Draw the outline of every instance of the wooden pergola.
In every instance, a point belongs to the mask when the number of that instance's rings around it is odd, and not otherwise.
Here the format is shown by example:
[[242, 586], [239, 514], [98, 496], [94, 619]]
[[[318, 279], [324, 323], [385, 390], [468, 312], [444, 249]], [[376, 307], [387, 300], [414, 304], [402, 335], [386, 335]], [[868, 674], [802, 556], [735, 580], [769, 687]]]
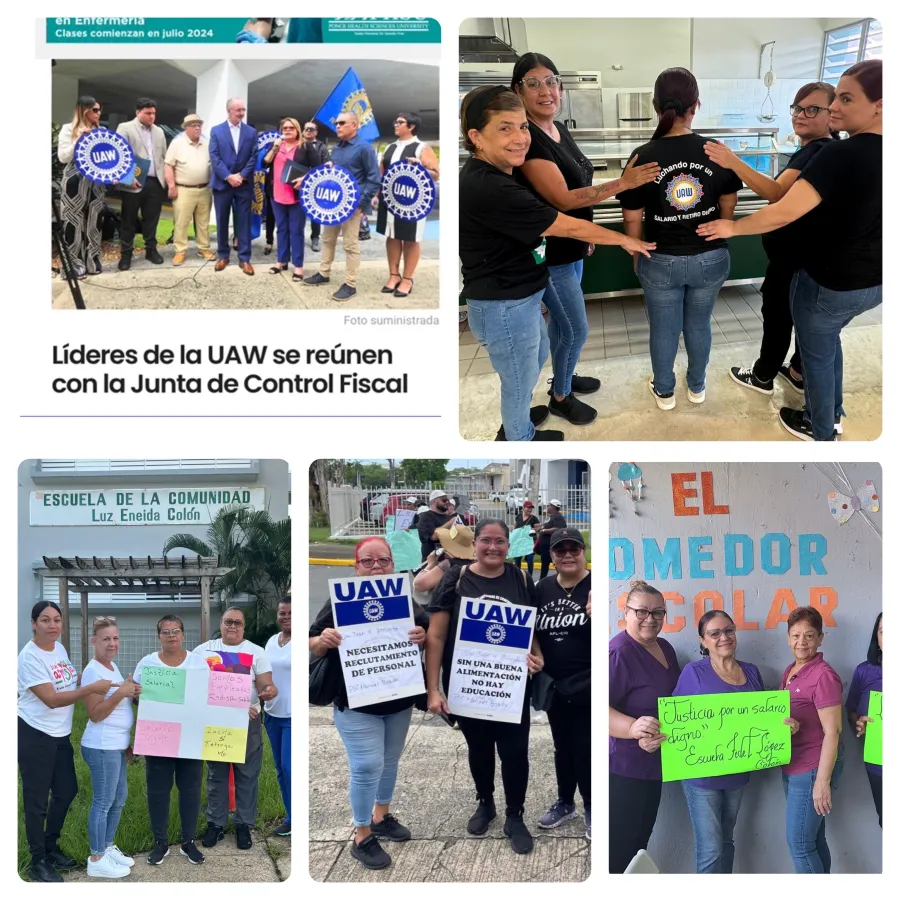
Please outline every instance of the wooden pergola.
[[210, 599], [216, 579], [231, 572], [232, 568], [219, 566], [219, 557], [179, 556], [155, 558], [149, 557], [43, 557], [45, 567], [36, 569], [36, 574], [45, 577], [58, 577], [59, 599], [63, 622], [61, 640], [67, 651], [71, 652], [70, 641], [68, 596], [70, 591], [80, 593], [81, 635], [82, 662], [89, 659], [87, 647], [91, 629], [88, 619], [88, 600], [91, 593], [132, 593], [150, 596], [166, 596], [174, 594], [201, 594], [201, 642], [208, 640], [208, 626]]

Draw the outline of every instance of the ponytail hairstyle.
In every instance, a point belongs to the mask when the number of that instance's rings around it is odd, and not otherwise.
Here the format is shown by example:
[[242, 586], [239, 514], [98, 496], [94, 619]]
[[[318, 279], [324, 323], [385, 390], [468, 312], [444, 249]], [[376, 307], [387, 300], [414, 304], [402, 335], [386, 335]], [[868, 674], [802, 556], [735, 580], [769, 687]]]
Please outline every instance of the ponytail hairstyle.
[[517, 93], [501, 85], [476, 87], [464, 97], [460, 109], [461, 130], [465, 148], [468, 152], [474, 154], [477, 148], [469, 135], [470, 130], [482, 131], [495, 113], [505, 111], [524, 111], [524, 104]]
[[630, 602], [635, 595], [646, 595], [656, 597], [664, 600], [663, 594], [659, 590], [643, 580], [635, 580], [630, 583], [630, 589], [627, 595], [626, 602]]
[[851, 77], [858, 81], [867, 99], [873, 103], [883, 99], [882, 80], [882, 59], [872, 59], [857, 63], [846, 70], [841, 77]]
[[652, 139], [655, 140], [668, 134], [677, 118], [685, 116], [690, 109], [699, 104], [699, 88], [694, 75], [687, 69], [680, 67], [665, 69], [657, 78], [654, 86], [653, 105], [660, 118]]
[[[729, 614], [722, 610], [713, 609], [708, 611], [699, 619], [698, 626], [698, 633], [701, 640], [704, 636], [705, 628], [707, 623], [712, 619], [718, 616], [724, 616], [734, 626], [734, 621]], [[709, 657], [709, 651], [701, 642], [700, 649], [700, 656]]]

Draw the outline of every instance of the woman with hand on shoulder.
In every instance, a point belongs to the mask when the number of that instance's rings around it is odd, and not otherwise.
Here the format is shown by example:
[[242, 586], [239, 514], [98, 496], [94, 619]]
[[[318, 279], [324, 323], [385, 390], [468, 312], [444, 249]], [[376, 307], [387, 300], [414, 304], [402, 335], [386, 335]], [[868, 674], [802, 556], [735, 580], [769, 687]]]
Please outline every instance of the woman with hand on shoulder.
[[40, 601], [32, 607], [31, 620], [34, 636], [19, 653], [17, 664], [18, 695], [17, 712], [18, 742], [18, 763], [21, 775], [25, 830], [32, 859], [30, 877], [35, 882], [63, 882], [56, 869], [70, 869], [78, 863], [60, 850], [58, 843], [68, 810], [78, 791], [71, 735], [74, 703], [90, 696], [103, 697], [113, 686], [112, 679], [104, 678], [87, 685], [77, 686], [77, 674], [65, 648], [58, 640], [62, 632], [62, 618], [59, 606], [52, 601]]
[[786, 801], [786, 835], [795, 870], [799, 874], [831, 873], [831, 856], [825, 837], [825, 818], [832, 810], [832, 789], [836, 786], [843, 768], [843, 752], [840, 744], [842, 683], [840, 677], [824, 659], [819, 649], [824, 638], [822, 616], [815, 607], [798, 607], [791, 612], [787, 622], [788, 640], [795, 661], [784, 670], [779, 689], [790, 691], [791, 716], [800, 726], [792, 729], [791, 762], [781, 768]]
[[[882, 692], [882, 633], [883, 629], [882, 614], [879, 612], [874, 626], [866, 661], [857, 666], [852, 679], [846, 702], [846, 707], [850, 724], [855, 730], [857, 738], [865, 739], [866, 725], [872, 721], [868, 714], [871, 690]], [[882, 826], [882, 765], [866, 762], [865, 766], [880, 826]]]
[[270, 637], [265, 647], [265, 653], [272, 667], [271, 678], [278, 692], [274, 699], [265, 701], [264, 725], [269, 738], [274, 760], [277, 780], [286, 812], [285, 820], [273, 830], [276, 836], [290, 836], [291, 831], [291, 597], [290, 593], [278, 602], [276, 618], [279, 632]]
[[625, 609], [625, 628], [609, 642], [609, 856], [610, 874], [623, 873], [640, 848], [646, 850], [655, 824], [662, 791], [662, 773], [659, 748], [664, 738], [657, 718], [659, 698], [671, 696], [681, 672], [673, 646], [659, 636], [666, 614], [665, 598], [659, 590], [643, 581], [634, 581], [627, 595]]
[[[389, 811], [397, 779], [399, 761], [410, 725], [412, 710], [417, 698], [413, 695], [350, 709], [343, 670], [341, 666], [341, 688], [333, 703], [334, 722], [347, 753], [350, 775], [349, 794], [355, 833], [350, 853], [365, 869], [383, 869], [391, 864], [391, 857], [381, 846], [378, 838], [400, 843], [411, 839], [411, 832]], [[391, 575], [395, 572], [391, 549], [383, 537], [368, 537], [357, 543], [355, 553], [355, 574], [362, 577]], [[319, 657], [332, 653], [334, 664], [340, 666], [338, 650], [343, 637], [335, 627], [332, 605], [329, 598], [324, 604], [309, 630], [309, 651]], [[428, 618], [421, 606], [413, 601], [414, 627], [409, 630], [409, 640], [418, 648], [425, 642]]]
[[91, 852], [87, 865], [88, 876], [117, 878], [129, 875], [135, 859], [125, 855], [115, 844], [115, 836], [128, 793], [127, 766], [132, 757], [131, 730], [134, 723], [133, 699], [140, 695], [141, 688], [130, 675], [124, 680], [114, 660], [119, 650], [119, 630], [113, 617], [99, 617], [94, 620], [91, 641], [95, 653], [81, 674], [82, 687], [105, 679], [112, 679], [115, 684], [102, 698], [98, 695], [89, 695], [84, 701], [89, 720], [81, 740], [81, 754], [91, 773], [93, 796], [88, 818], [88, 830]]

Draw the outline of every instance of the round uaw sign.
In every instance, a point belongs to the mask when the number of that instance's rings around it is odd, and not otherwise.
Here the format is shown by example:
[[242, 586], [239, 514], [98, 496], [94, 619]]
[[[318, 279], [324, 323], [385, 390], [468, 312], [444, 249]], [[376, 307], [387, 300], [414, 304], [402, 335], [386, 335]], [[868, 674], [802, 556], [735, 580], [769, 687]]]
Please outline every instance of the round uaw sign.
[[426, 218], [434, 207], [436, 196], [435, 183], [427, 169], [421, 164], [407, 160], [400, 160], [389, 165], [385, 171], [382, 181], [381, 198], [388, 211], [397, 218], [409, 221], [416, 221]]
[[363, 614], [368, 621], [373, 622], [380, 620], [384, 614], [384, 608], [383, 604], [376, 600], [370, 600], [363, 606]]
[[491, 624], [486, 631], [486, 637], [489, 642], [493, 644], [497, 644], [502, 643], [506, 636], [506, 630], [501, 624]]
[[280, 137], [280, 132], [276, 130], [264, 132], [258, 135], [257, 144], [256, 149], [257, 153], [265, 149], [266, 150], [273, 144], [276, 139]]
[[77, 169], [82, 176], [91, 181], [104, 184], [112, 184], [121, 181], [131, 173], [135, 164], [134, 154], [127, 140], [117, 133], [106, 129], [98, 128], [84, 133], [76, 142], [74, 150], [74, 161]]
[[338, 166], [322, 165], [311, 170], [304, 178], [300, 191], [300, 203], [310, 219], [323, 225], [340, 225], [351, 217], [359, 205], [360, 199], [359, 187], [353, 175], [345, 168]]

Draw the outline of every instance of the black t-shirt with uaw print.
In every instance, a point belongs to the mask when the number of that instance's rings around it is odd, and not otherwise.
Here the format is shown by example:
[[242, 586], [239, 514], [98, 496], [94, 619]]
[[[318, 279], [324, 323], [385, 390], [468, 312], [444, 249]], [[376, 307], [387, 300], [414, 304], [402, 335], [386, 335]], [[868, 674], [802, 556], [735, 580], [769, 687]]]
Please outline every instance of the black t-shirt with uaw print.
[[656, 252], [671, 255], [693, 255], [728, 246], [725, 240], [706, 241], [695, 232], [699, 225], [720, 218], [719, 197], [735, 193], [743, 187], [740, 178], [732, 172], [712, 162], [702, 148], [708, 139], [695, 133], [657, 139], [637, 148], [632, 158], [636, 157], [635, 166], [650, 162], [657, 162], [662, 172], [655, 181], [616, 195], [624, 208], [631, 210], [644, 209], [644, 240], [657, 243]]

